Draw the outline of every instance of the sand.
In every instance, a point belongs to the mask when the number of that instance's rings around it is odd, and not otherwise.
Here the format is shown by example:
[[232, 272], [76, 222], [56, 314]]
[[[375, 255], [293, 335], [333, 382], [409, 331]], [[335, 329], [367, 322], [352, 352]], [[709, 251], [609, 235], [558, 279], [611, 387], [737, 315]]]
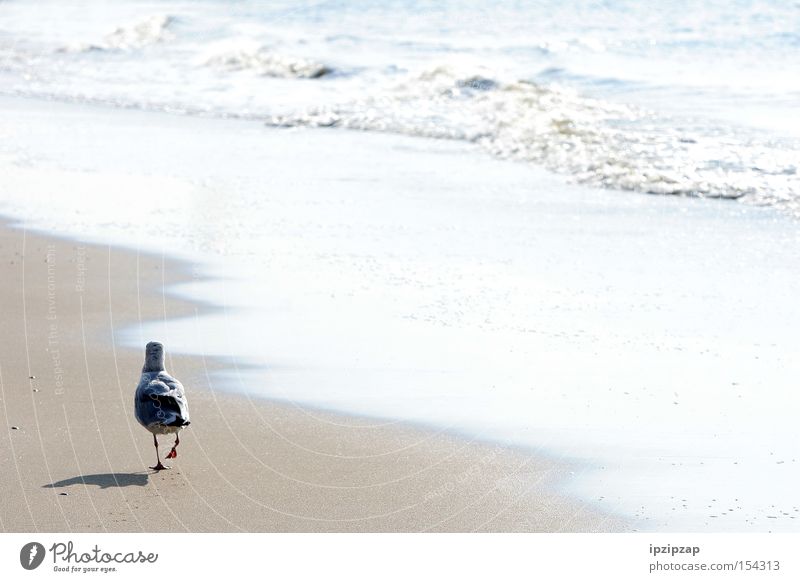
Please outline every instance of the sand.
[[[0, 362], [0, 491], [0, 529], [9, 532], [77, 532], [490, 531], [618, 531], [633, 527], [621, 519], [595, 511], [588, 504], [556, 494], [577, 468], [492, 444], [469, 442], [432, 430], [390, 422], [343, 416], [236, 395], [216, 385], [210, 372], [226, 365], [222, 359], [179, 356], [167, 350], [167, 368], [187, 386], [193, 423], [182, 435], [178, 456], [171, 470], [157, 473], [147, 468], [155, 462], [152, 438], [132, 417], [133, 394], [142, 364], [143, 350], [121, 346], [120, 331], [139, 321], [188, 316], [214, 307], [186, 303], [165, 293], [166, 286], [192, 277], [191, 266], [129, 251], [44, 236], [2, 223], [0, 227], [0, 323], [4, 332]], [[165, 452], [171, 439], [162, 437]]]

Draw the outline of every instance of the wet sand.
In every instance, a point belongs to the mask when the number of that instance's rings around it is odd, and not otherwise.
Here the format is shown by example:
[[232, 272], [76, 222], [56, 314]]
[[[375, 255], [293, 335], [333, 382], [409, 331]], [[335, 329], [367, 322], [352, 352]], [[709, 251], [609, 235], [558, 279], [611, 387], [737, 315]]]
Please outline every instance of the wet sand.
[[[227, 365], [219, 358], [184, 357], [167, 351], [167, 369], [187, 386], [193, 425], [183, 432], [178, 456], [171, 470], [157, 473], [147, 468], [155, 462], [152, 438], [132, 417], [133, 396], [144, 353], [120, 345], [119, 331], [138, 322], [194, 315], [214, 307], [186, 303], [164, 292], [168, 286], [193, 277], [191, 265], [110, 247], [87, 245], [12, 228], [5, 222], [0, 223], [0, 298], [3, 341], [0, 356], [0, 491], [0, 529], [9, 532], [50, 531], [168, 532], [383, 531], [614, 531], [630, 529], [630, 524], [554, 493], [576, 469], [495, 445], [464, 441], [435, 431], [390, 422], [349, 417], [246, 397], [221, 390], [212, 372]], [[171, 439], [162, 437], [164, 453]]]

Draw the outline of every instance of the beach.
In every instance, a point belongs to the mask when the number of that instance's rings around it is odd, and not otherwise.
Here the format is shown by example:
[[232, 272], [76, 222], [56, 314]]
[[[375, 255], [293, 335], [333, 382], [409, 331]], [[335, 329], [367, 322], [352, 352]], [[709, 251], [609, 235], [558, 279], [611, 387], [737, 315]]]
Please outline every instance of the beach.
[[[554, 494], [555, 486], [575, 468], [501, 447], [459, 440], [439, 432], [307, 410], [220, 392], [208, 373], [224, 365], [220, 359], [168, 355], [167, 368], [187, 386], [193, 422], [184, 432], [172, 470], [157, 473], [147, 468], [155, 463], [152, 437], [133, 418], [133, 394], [143, 362], [143, 352], [119, 344], [118, 329], [138, 321], [193, 315], [210, 308], [175, 299], [162, 287], [192, 277], [190, 266], [160, 257], [46, 236], [4, 224], [0, 230], [0, 259], [3, 271], [2, 302], [3, 355], [0, 361], [2, 434], [0, 528], [6, 532], [498, 531], [614, 531], [628, 528], [624, 521]], [[161, 437], [162, 453], [168, 446], [169, 437]]]
[[[2, 452], [8, 491], [0, 530], [118, 529], [125, 531], [510, 531], [797, 532], [800, 515], [800, 457], [796, 444], [800, 262], [800, 129], [794, 119], [800, 85], [786, 71], [796, 63], [796, 10], [776, 0], [663, 5], [486, 2], [423, 4], [207, 2], [203, 11], [173, 0], [89, 1], [81, 7], [45, 0], [0, 3], [0, 210], [4, 235], [3, 312], [8, 345], [0, 361], [9, 438]], [[151, 474], [151, 436], [133, 421], [131, 402], [147, 341], [166, 345], [168, 369], [188, 386], [192, 419], [171, 472]]]
[[[14, 277], [17, 298], [41, 295], [42, 339], [20, 327], [13, 340], [40, 351], [49, 370], [46, 309], [56, 308], [60, 318], [92, 311], [103, 323], [98, 331], [85, 331], [88, 348], [58, 362], [78, 362], [77, 371], [63, 389], [112, 387], [116, 432], [129, 442], [123, 470], [108, 461], [119, 451], [96, 438], [85, 441], [50, 432], [74, 465], [63, 474], [44, 475], [26, 485], [60, 505], [74, 499], [45, 486], [86, 475], [144, 471], [154, 461], [150, 435], [134, 423], [129, 406], [147, 341], [157, 339], [167, 346], [168, 368], [189, 387], [193, 421], [176, 466], [188, 471], [194, 434], [200, 459], [221, 455], [203, 469], [213, 485], [195, 487], [170, 473], [147, 478], [184, 482], [193, 513], [211, 488], [245, 524], [260, 502], [268, 507], [262, 530], [426, 529], [437, 502], [446, 514], [465, 510], [441, 527], [467, 532], [483, 523], [485, 514], [461, 498], [455, 483], [480, 481], [468, 495], [504, 496], [509, 467], [542, 463], [559, 467], [544, 491], [599, 518], [586, 521], [549, 520], [543, 531], [621, 529], [723, 531], [792, 531], [798, 507], [790, 486], [798, 466], [792, 448], [792, 331], [797, 222], [771, 209], [714, 200], [643, 196], [571, 186], [531, 166], [495, 160], [458, 143], [315, 129], [275, 130], [245, 120], [209, 119], [24, 99], [5, 99], [0, 121], [16, 153], [4, 162], [1, 212], [19, 222], [10, 233], [43, 233], [104, 251], [100, 262], [69, 251], [59, 264], [68, 293], [49, 306], [46, 255], [26, 266], [39, 268], [37, 279]], [[27, 412], [10, 436], [34, 435], [30, 446], [47, 456], [36, 399], [27, 376], [41, 376], [26, 365], [3, 364], [4, 384], [27, 392]], [[52, 404], [61, 423], [80, 422], [95, 437], [103, 417], [91, 397]], [[456, 465], [432, 462], [440, 476], [429, 481], [429, 456], [409, 444], [420, 441], [463, 453]], [[92, 263], [99, 264], [100, 300], [73, 291]], [[491, 527], [505, 532], [540, 528], [512, 510]], [[272, 420], [255, 425], [252, 445], [240, 435], [256, 409]], [[93, 499], [148, 487], [90, 487]], [[59, 339], [62, 349], [84, 343], [76, 322], [58, 328], [81, 336]], [[95, 378], [93, 354], [107, 356], [111, 374]], [[498, 447], [503, 469], [473, 464]], [[347, 500], [311, 494], [299, 488], [320, 485], [320, 492], [354, 492]], [[319, 468], [322, 478], [310, 478], [320, 458], [347, 459], [342, 466]], [[128, 284], [108, 309], [108, 264], [113, 284]], [[234, 528], [211, 509], [196, 514], [226, 530]], [[134, 271], [124, 259], [132, 254], [155, 262]], [[27, 306], [4, 310], [4, 318], [33, 317]], [[238, 469], [246, 483], [227, 485], [227, 474]], [[385, 521], [361, 522], [365, 507]], [[328, 444], [324, 427], [343, 425]], [[288, 479], [286, 496], [270, 481]], [[538, 493], [525, 506], [534, 512]]]

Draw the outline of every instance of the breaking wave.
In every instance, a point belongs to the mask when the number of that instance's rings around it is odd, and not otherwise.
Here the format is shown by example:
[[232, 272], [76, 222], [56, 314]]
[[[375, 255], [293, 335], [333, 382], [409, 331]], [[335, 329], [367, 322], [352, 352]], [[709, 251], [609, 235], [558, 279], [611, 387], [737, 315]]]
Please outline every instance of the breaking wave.
[[800, 192], [797, 173], [798, 147], [751, 138], [743, 139], [731, 133], [711, 133], [700, 129], [682, 128], [641, 109], [583, 97], [574, 91], [523, 81], [504, 82], [489, 75], [437, 66], [374, 90], [360, 98], [271, 117], [267, 123], [276, 126], [340, 127], [473, 142], [499, 157], [534, 162], [588, 185], [649, 193], [724, 198], [746, 198], [754, 202], [797, 205]]
[[263, 76], [287, 78], [298, 78], [315, 79], [331, 73], [332, 69], [325, 65], [311, 60], [282, 56], [271, 51], [266, 47], [249, 48], [225, 51], [211, 56], [205, 61], [205, 65], [219, 70], [231, 72], [236, 71], [250, 71]]
[[133, 24], [116, 28], [101, 41], [96, 43], [84, 43], [69, 45], [60, 48], [60, 52], [87, 52], [117, 50], [123, 51], [140, 49], [147, 46], [171, 40], [175, 37], [169, 28], [176, 22], [175, 17], [165, 14], [158, 14]]

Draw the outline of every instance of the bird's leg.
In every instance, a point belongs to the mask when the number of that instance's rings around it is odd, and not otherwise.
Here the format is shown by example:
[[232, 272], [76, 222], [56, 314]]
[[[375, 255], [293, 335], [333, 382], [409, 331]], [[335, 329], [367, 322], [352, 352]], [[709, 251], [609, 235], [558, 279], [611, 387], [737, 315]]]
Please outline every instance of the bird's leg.
[[168, 456], [165, 457], [169, 459], [177, 457], [177, 453], [176, 449], [180, 442], [179, 437], [179, 433], [176, 433], [176, 439], [174, 444], [171, 450], [167, 455]]
[[171, 467], [164, 466], [161, 462], [159, 457], [158, 448], [158, 444], [157, 435], [153, 433], [154, 441], [154, 445], [156, 450], [157, 460], [157, 465], [150, 468], [157, 471], [168, 469]]

